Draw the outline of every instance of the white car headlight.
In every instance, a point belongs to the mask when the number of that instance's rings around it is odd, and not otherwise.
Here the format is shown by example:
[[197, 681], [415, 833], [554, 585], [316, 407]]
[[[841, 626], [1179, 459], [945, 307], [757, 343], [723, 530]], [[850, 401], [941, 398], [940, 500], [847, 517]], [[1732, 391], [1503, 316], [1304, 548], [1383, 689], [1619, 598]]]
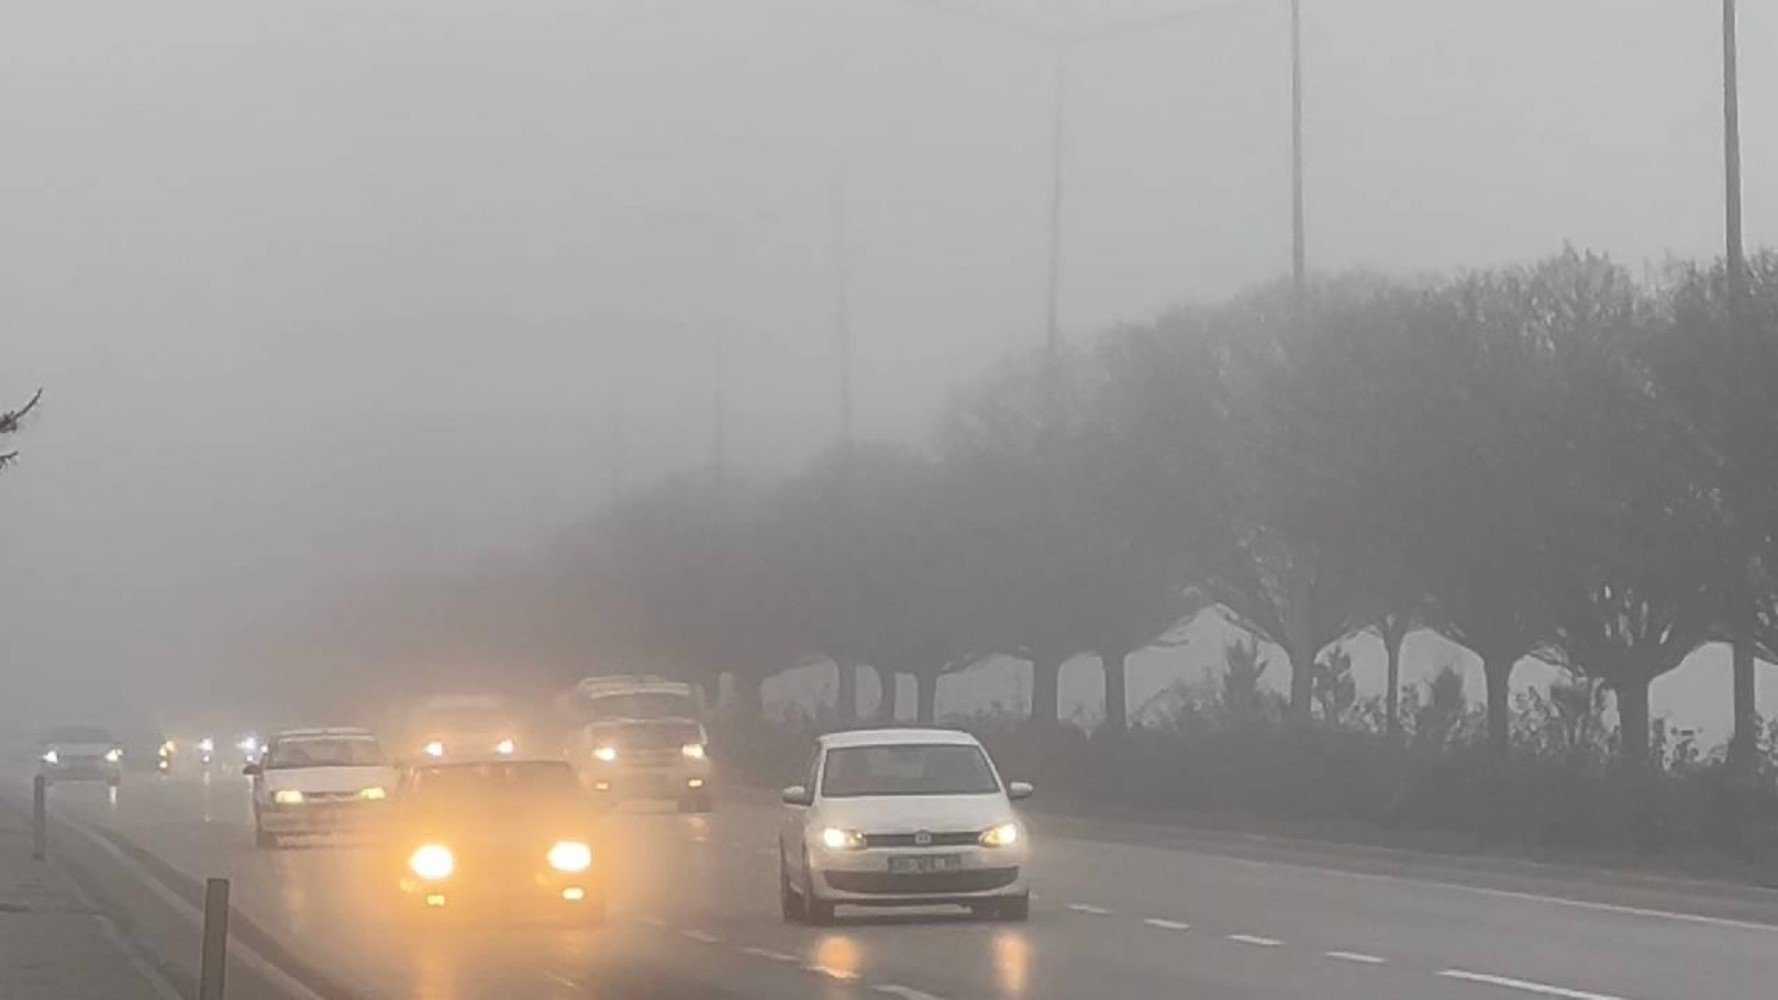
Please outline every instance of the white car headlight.
[[387, 796], [387, 792], [382, 786], [370, 786], [360, 790], [358, 794], [360, 798], [368, 800], [384, 800]]
[[420, 847], [410, 856], [409, 863], [410, 869], [421, 878], [432, 881], [438, 881], [449, 877], [454, 872], [454, 855], [443, 845], [429, 844]]
[[440, 741], [435, 740], [427, 743], [423, 746], [423, 751], [427, 756], [434, 757], [443, 757], [445, 750], [444, 744]]
[[548, 852], [547, 859], [552, 868], [565, 873], [575, 873], [584, 871], [592, 865], [592, 852], [588, 844], [576, 841], [562, 841], [554, 844]]
[[272, 799], [274, 803], [281, 805], [294, 805], [303, 803], [305, 798], [302, 791], [295, 789], [281, 789], [273, 792]]
[[682, 746], [682, 755], [688, 758], [697, 759], [702, 759], [706, 757], [706, 747], [701, 743], [688, 743]]
[[208, 754], [213, 752], [215, 748], [214, 741], [211, 737], [205, 737], [198, 741], [197, 747], [200, 752]]
[[618, 750], [613, 746], [601, 746], [594, 749], [593, 756], [601, 762], [612, 763], [618, 759]]
[[1009, 822], [995, 826], [985, 831], [980, 835], [979, 842], [982, 846], [991, 847], [1009, 847], [1018, 843], [1021, 838], [1021, 832], [1018, 824]]
[[516, 749], [516, 744], [513, 739], [509, 738], [501, 741], [495, 745], [494, 752], [499, 755], [505, 756], [509, 756], [515, 753]]
[[866, 846], [863, 834], [855, 830], [828, 827], [823, 830], [821, 836], [823, 845], [830, 850], [861, 850]]
[[115, 764], [121, 760], [122, 756], [122, 749], [113, 747], [104, 753], [104, 758], [107, 762]]
[[52, 748], [45, 751], [41, 756], [41, 760], [45, 763], [53, 765], [59, 763], [59, 754], [56, 749]]

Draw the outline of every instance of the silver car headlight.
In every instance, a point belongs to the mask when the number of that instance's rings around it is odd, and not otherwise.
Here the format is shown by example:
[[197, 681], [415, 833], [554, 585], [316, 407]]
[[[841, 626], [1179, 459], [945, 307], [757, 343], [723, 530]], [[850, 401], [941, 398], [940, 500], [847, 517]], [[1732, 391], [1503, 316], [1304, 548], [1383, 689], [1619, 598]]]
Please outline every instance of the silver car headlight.
[[1017, 823], [1008, 822], [993, 827], [983, 832], [978, 839], [981, 846], [994, 848], [1015, 846], [1022, 840], [1022, 833]]

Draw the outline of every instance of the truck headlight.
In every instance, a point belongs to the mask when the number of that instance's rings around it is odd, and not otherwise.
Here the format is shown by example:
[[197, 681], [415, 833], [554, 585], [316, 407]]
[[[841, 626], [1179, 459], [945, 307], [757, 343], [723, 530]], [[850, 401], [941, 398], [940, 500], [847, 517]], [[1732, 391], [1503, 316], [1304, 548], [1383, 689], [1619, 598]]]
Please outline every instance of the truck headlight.
[[384, 800], [387, 796], [387, 792], [382, 786], [370, 786], [360, 790], [358, 794], [360, 798], [367, 800]]
[[985, 831], [980, 835], [979, 842], [982, 846], [991, 847], [1011, 847], [1019, 842], [1021, 835], [1019, 827], [1016, 823], [1009, 822], [995, 826]]
[[688, 758], [697, 759], [702, 759], [706, 757], [706, 747], [701, 743], [687, 743], [682, 746], [682, 755]]
[[104, 754], [104, 758], [107, 762], [115, 764], [121, 760], [122, 756], [122, 749], [113, 747]]
[[421, 878], [431, 881], [438, 881], [449, 877], [454, 872], [454, 855], [443, 845], [429, 844], [420, 847], [410, 856], [409, 863], [410, 869]]
[[830, 850], [861, 850], [866, 846], [863, 834], [855, 830], [828, 827], [823, 830], [821, 836], [823, 845]]
[[592, 853], [588, 844], [576, 841], [562, 841], [554, 844], [547, 853], [547, 859], [552, 868], [560, 872], [573, 873], [585, 871], [592, 863]]
[[295, 789], [281, 789], [274, 792], [272, 796], [273, 802], [280, 805], [295, 805], [303, 803], [305, 798], [302, 791]]
[[616, 748], [612, 746], [601, 746], [594, 749], [593, 756], [600, 761], [606, 763], [614, 763], [618, 758], [618, 752]]
[[515, 753], [516, 749], [516, 744], [513, 739], [509, 738], [501, 741], [495, 745], [494, 752], [498, 755], [509, 756]]
[[59, 754], [56, 749], [52, 748], [47, 750], [42, 754], [40, 759], [45, 763], [53, 765], [59, 763]]
[[423, 751], [427, 756], [434, 757], [443, 757], [445, 750], [444, 744], [440, 741], [435, 740], [427, 743], [423, 746]]

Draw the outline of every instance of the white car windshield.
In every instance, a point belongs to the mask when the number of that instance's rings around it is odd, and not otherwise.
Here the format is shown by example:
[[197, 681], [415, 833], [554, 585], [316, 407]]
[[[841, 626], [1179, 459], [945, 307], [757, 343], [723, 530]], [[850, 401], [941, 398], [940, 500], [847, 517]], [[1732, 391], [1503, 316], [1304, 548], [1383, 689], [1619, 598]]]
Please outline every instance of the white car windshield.
[[384, 763], [384, 756], [378, 744], [373, 740], [358, 738], [320, 738], [283, 741], [276, 742], [268, 752], [265, 767], [269, 769], [352, 766], [376, 766]]
[[820, 794], [830, 798], [873, 796], [952, 795], [990, 794], [999, 790], [999, 784], [981, 748], [959, 744], [899, 744], [833, 748], [828, 750]]

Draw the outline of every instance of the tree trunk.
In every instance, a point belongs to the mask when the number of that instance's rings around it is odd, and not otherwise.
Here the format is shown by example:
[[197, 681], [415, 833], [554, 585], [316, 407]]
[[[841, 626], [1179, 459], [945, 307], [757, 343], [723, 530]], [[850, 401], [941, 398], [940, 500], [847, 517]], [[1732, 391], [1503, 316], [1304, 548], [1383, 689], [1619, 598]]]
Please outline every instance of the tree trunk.
[[1381, 632], [1386, 655], [1386, 738], [1390, 745], [1399, 745], [1401, 736], [1400, 703], [1400, 676], [1401, 648], [1405, 638], [1405, 630], [1390, 623]]
[[849, 724], [855, 721], [858, 715], [858, 693], [857, 688], [858, 670], [856, 665], [848, 661], [834, 659], [837, 675], [836, 714], [839, 723]]
[[1111, 733], [1122, 733], [1128, 730], [1127, 660], [1129, 653], [1122, 650], [1100, 651], [1104, 682], [1104, 725]]
[[1619, 755], [1622, 763], [1636, 769], [1643, 769], [1648, 763], [1650, 731], [1650, 700], [1649, 681], [1641, 677], [1629, 677], [1613, 689], [1619, 720], [1620, 740]]
[[916, 684], [916, 724], [923, 726], [931, 726], [934, 722], [935, 718], [937, 675], [925, 671], [913, 674]]
[[1502, 760], [1508, 755], [1510, 748], [1510, 676], [1518, 658], [1510, 655], [1485, 659], [1483, 664], [1486, 681], [1488, 747], [1495, 758]]
[[1032, 696], [1030, 720], [1033, 725], [1039, 727], [1055, 727], [1059, 722], [1059, 675], [1062, 663], [1060, 658], [1049, 654], [1040, 654], [1031, 658], [1032, 674]]
[[762, 681], [739, 672], [730, 672], [731, 686], [736, 705], [735, 718], [746, 723], [758, 723], [764, 721]]
[[1755, 645], [1751, 615], [1738, 611], [1732, 639], [1732, 681], [1734, 726], [1729, 748], [1731, 773], [1746, 776], [1754, 775], [1758, 754], [1759, 720], [1757, 704]]
[[880, 687], [880, 694], [877, 710], [877, 721], [884, 725], [893, 725], [897, 722], [898, 714], [899, 674], [892, 669], [877, 667]]
[[1289, 719], [1292, 724], [1306, 727], [1311, 723], [1314, 685], [1315, 661], [1316, 651], [1305, 627], [1297, 630], [1288, 652], [1291, 671], [1290, 682]]

